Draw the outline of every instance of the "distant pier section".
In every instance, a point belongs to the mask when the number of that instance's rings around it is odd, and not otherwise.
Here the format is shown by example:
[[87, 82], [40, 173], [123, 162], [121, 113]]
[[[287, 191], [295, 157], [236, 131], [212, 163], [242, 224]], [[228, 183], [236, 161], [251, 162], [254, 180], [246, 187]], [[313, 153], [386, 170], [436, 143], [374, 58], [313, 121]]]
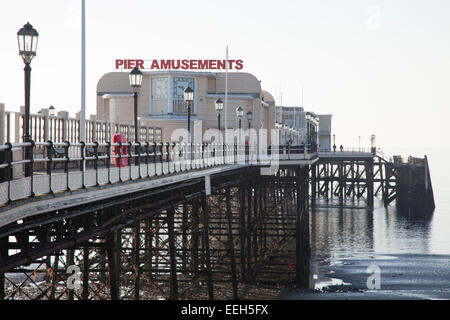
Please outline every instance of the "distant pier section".
[[397, 193], [396, 204], [397, 208], [404, 212], [407, 211], [412, 214], [426, 212], [433, 212], [435, 205], [432, 185], [427, 156], [423, 158], [409, 157], [406, 162], [399, 156], [394, 156], [393, 169], [395, 171], [397, 179], [397, 185], [396, 183]]
[[311, 200], [314, 205], [318, 199], [326, 200], [330, 206], [350, 206], [373, 207], [375, 197], [380, 196], [386, 207], [395, 200], [397, 208], [404, 213], [427, 214], [432, 213], [435, 207], [433, 191], [427, 157], [421, 158], [410, 157], [404, 162], [400, 156], [394, 156], [392, 161], [387, 160], [376, 152], [376, 148], [373, 147], [369, 150], [359, 149], [350, 149], [341, 151], [319, 152], [319, 160], [311, 168]]

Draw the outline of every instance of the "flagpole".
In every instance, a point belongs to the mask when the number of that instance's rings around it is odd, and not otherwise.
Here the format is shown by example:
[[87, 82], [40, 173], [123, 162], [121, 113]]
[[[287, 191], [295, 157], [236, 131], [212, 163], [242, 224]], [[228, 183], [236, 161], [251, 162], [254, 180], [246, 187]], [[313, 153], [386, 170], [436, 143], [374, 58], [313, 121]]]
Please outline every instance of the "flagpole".
[[85, 42], [85, 0], [82, 0], [82, 32], [81, 37], [82, 41], [81, 46], [82, 47], [81, 52], [81, 102], [80, 123], [79, 127], [80, 131], [80, 141], [86, 142], [86, 130], [85, 126], [86, 122], [86, 112], [85, 108], [86, 102], [86, 58], [85, 53], [86, 49]]
[[224, 129], [225, 127], [225, 133], [228, 128], [228, 45], [226, 48], [226, 71], [225, 90], [225, 124]]

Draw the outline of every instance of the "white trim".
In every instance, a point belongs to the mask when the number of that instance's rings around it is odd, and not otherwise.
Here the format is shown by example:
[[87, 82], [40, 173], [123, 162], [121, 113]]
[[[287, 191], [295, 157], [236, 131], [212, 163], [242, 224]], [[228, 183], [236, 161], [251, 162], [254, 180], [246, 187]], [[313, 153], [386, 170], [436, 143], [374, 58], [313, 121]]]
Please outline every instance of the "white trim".
[[152, 113], [152, 98], [153, 100], [152, 95], [152, 78], [150, 75], [149, 80], [149, 107], [148, 105], [149, 109], [149, 113], [147, 114], [151, 115]]
[[[228, 95], [228, 99], [235, 100], [249, 100], [256, 99], [255, 97], [250, 94], [238, 94], [234, 95]], [[207, 98], [225, 98], [223, 97], [226, 95], [217, 93], [215, 94], [207, 93], [205, 96]]]
[[198, 94], [197, 85], [197, 77], [194, 77], [194, 97], [193, 106], [193, 110], [192, 110], [194, 114], [197, 114], [197, 98], [198, 100], [197, 92]]
[[109, 93], [107, 94], [103, 94], [102, 97], [104, 99], [121, 98], [126, 98], [133, 97], [134, 94], [132, 93]]
[[173, 103], [174, 99], [173, 98], [174, 89], [173, 82], [173, 77], [174, 76], [170, 75], [168, 77], [168, 97], [167, 102], [168, 100], [168, 106], [166, 114], [173, 113]]

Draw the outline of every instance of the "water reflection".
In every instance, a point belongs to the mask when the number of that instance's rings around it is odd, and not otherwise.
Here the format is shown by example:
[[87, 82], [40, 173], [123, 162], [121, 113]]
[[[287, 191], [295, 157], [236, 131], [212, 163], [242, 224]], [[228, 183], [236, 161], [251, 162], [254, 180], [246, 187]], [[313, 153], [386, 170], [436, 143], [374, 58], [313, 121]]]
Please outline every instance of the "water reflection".
[[[349, 258], [364, 258], [376, 254], [411, 253], [430, 253], [431, 226], [432, 216], [428, 216], [405, 214], [398, 211], [394, 207], [384, 208], [381, 202], [375, 202], [375, 209], [333, 208], [319, 207], [311, 208], [311, 247], [313, 255], [323, 260], [327, 260], [331, 262], [336, 259]], [[358, 203], [353, 203], [354, 207], [358, 207]]]
[[400, 212], [393, 206], [385, 209], [382, 202], [375, 200], [375, 209], [362, 209], [363, 204], [356, 202], [345, 204], [349, 207], [326, 207], [329, 203], [320, 203], [315, 207], [311, 207], [310, 222], [310, 230], [312, 261], [311, 287], [319, 289], [338, 279], [334, 279], [328, 268], [321, 268], [328, 266], [346, 264], [346, 259], [375, 259], [380, 257], [384, 254], [414, 253], [419, 254], [428, 254], [433, 252], [431, 247], [432, 239], [432, 215], [415, 215]]

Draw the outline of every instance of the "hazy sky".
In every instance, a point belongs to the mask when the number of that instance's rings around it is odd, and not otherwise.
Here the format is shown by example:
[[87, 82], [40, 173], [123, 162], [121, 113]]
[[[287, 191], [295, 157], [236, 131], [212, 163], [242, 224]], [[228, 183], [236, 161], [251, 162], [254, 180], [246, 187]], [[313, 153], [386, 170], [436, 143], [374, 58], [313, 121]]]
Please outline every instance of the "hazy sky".
[[[376, 134], [378, 147], [413, 146], [432, 146], [449, 147], [447, 125], [450, 114], [450, 2], [446, 0], [343, 0], [211, 1], [86, 0], [87, 30], [87, 115], [95, 112], [96, 83], [102, 75], [114, 70], [114, 59], [119, 58], [161, 59], [166, 58], [225, 58], [225, 45], [229, 46], [230, 58], [244, 60], [244, 71], [253, 74], [262, 81], [263, 88], [272, 93], [279, 104], [281, 95], [283, 105], [300, 105], [302, 85], [304, 85], [304, 107], [316, 113], [333, 113], [333, 128], [338, 144], [357, 147], [359, 135], [363, 146], [368, 146], [370, 134]], [[72, 116], [80, 109], [81, 13], [81, 0], [58, 0], [23, 1], [1, 0], [0, 8], [0, 102], [5, 103], [8, 110], [18, 110], [23, 103], [23, 63], [18, 54], [16, 33], [28, 20], [40, 33], [37, 56], [32, 63], [32, 112], [53, 105], [58, 109], [69, 110]]]

